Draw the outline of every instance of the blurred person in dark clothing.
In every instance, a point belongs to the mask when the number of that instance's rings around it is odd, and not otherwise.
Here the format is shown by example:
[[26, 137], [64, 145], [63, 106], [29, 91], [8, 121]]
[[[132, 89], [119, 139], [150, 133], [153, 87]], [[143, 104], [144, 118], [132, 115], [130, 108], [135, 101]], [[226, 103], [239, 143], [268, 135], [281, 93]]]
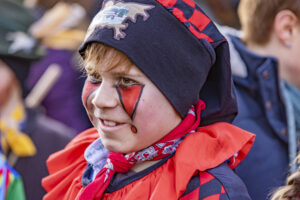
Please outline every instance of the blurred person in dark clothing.
[[91, 125], [80, 100], [81, 92], [84, 82], [81, 71], [78, 68], [78, 63], [76, 59], [77, 52], [76, 51], [84, 38], [87, 22], [86, 12], [83, 7], [76, 3], [66, 3], [62, 1], [58, 3], [44, 14], [42, 18], [37, 21], [31, 26], [30, 31], [35, 38], [41, 41], [42, 45], [46, 48], [46, 55], [40, 60], [34, 63], [30, 71], [27, 82], [30, 89], [32, 88], [47, 69], [53, 64], [58, 64], [62, 71], [61, 75], [41, 103], [45, 109], [46, 115], [59, 121], [74, 129], [78, 133], [92, 126]]
[[42, 51], [33, 38], [28, 33], [28, 29], [34, 20], [31, 15], [20, 3], [9, 0], [0, 0], [0, 97], [0, 124], [1, 146], [5, 155], [10, 163], [20, 174], [23, 180], [26, 194], [26, 199], [33, 200], [40, 200], [45, 192], [41, 186], [41, 178], [47, 175], [46, 160], [50, 154], [64, 147], [71, 138], [72, 130], [64, 125], [45, 116], [38, 109], [27, 109], [23, 99], [29, 93], [25, 86], [25, 81], [27, 77], [31, 63], [41, 57]]

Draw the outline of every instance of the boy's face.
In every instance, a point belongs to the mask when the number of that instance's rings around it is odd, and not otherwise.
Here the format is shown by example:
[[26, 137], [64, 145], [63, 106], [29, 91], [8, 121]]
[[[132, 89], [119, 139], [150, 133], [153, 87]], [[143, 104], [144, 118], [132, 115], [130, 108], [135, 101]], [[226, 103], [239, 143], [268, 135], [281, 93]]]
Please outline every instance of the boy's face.
[[[129, 153], [141, 150], [153, 144], [167, 134], [179, 124], [181, 120], [180, 117], [165, 97], [158, 89], [134, 64], [129, 70], [125, 70], [125, 67], [120, 65], [109, 71], [101, 71], [101, 66], [95, 66], [95, 71], [91, 75], [87, 69], [88, 75], [83, 92], [83, 102], [90, 118], [94, 126], [98, 131], [105, 147], [111, 151], [123, 153]], [[134, 134], [133, 126], [138, 130]]]

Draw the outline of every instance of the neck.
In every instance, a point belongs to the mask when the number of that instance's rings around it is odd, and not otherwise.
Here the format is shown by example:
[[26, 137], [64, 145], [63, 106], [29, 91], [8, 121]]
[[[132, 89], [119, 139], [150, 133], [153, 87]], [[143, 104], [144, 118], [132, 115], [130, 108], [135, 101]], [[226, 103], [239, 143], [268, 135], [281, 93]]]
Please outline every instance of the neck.
[[271, 56], [276, 58], [278, 62], [278, 66], [279, 76], [293, 85], [300, 90], [299, 72], [298, 68], [293, 67], [292, 68], [290, 63], [289, 56], [290, 52], [288, 48], [284, 46], [277, 42], [270, 42], [265, 45], [249, 44], [247, 44], [248, 49], [257, 54], [263, 56]]
[[132, 167], [131, 170], [133, 170], [135, 172], [139, 172], [143, 170], [152, 166], [160, 161], [161, 160], [157, 160], [153, 161], [145, 161], [137, 164]]
[[273, 52], [274, 48], [274, 46], [270, 44], [262, 45], [251, 43], [247, 43], [246, 45], [248, 49], [257, 54], [263, 56], [268, 56], [277, 57], [275, 52]]

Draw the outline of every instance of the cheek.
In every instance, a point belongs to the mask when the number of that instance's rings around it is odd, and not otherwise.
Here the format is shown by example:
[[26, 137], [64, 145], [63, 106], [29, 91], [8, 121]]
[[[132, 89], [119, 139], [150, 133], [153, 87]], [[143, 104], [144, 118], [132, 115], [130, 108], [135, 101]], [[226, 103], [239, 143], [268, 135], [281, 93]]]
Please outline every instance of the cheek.
[[[166, 98], [157, 92], [153, 92], [149, 93], [149, 92], [145, 90], [139, 104], [138, 108], [136, 112], [136, 117], [134, 120], [134, 124], [137, 125], [138, 130], [143, 129], [151, 130], [154, 132], [161, 132], [166, 133], [170, 131], [170, 130], [174, 128], [173, 124], [177, 125], [178, 120], [176, 112]], [[180, 117], [179, 120], [180, 122]]]
[[153, 131], [153, 128], [155, 128], [157, 123], [156, 122], [158, 116], [157, 115], [157, 111], [154, 105], [152, 104], [153, 102], [146, 100], [148, 99], [141, 98], [138, 108], [136, 110], [135, 116], [136, 116], [133, 120], [134, 124], [137, 128], [139, 131], [144, 132], [149, 129]]
[[[83, 104], [87, 111], [88, 112], [89, 112], [88, 109], [88, 99], [91, 94], [99, 85], [100, 84], [91, 84], [90, 81], [86, 80], [82, 91], [82, 100]], [[89, 114], [88, 114], [89, 116], [89, 120], [90, 118], [91, 122], [93, 121], [93, 117]]]
[[[142, 125], [142, 127], [145, 127], [145, 129], [152, 129], [154, 132], [159, 125], [161, 118], [158, 118], [159, 116], [157, 112], [157, 110], [150, 108], [152, 107], [148, 105], [150, 104], [141, 104], [139, 107], [138, 114], [137, 112], [138, 123], [137, 123], [139, 127]], [[163, 120], [165, 120], [164, 118]]]
[[1, 70], [0, 71], [0, 105], [4, 105], [10, 96], [11, 92], [12, 91], [14, 86], [16, 82], [12, 75], [12, 74], [5, 72], [7, 71]]
[[87, 107], [87, 100], [89, 96], [99, 85], [100, 84], [91, 84], [90, 81], [86, 80], [82, 91], [82, 101], [84, 106]]

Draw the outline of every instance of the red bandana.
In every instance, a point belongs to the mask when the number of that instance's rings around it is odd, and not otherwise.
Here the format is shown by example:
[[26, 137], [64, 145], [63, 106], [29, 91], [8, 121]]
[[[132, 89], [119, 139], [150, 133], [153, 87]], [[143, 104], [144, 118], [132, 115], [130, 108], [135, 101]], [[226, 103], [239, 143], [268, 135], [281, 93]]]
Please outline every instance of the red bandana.
[[196, 106], [191, 106], [191, 107], [187, 115], [179, 125], [168, 134], [160, 140], [151, 146], [144, 149], [138, 152], [135, 152], [124, 156], [124, 155], [120, 153], [110, 152], [107, 159], [106, 163], [102, 170], [98, 173], [94, 181], [87, 186], [81, 193], [78, 200], [87, 200], [100, 199], [108, 186], [112, 177], [116, 172], [123, 173], [128, 171], [137, 163], [149, 160], [159, 160], [170, 155], [175, 152], [177, 147], [188, 133], [192, 132], [199, 126], [200, 122], [200, 118], [201, 110], [205, 108], [205, 103], [200, 99]]

